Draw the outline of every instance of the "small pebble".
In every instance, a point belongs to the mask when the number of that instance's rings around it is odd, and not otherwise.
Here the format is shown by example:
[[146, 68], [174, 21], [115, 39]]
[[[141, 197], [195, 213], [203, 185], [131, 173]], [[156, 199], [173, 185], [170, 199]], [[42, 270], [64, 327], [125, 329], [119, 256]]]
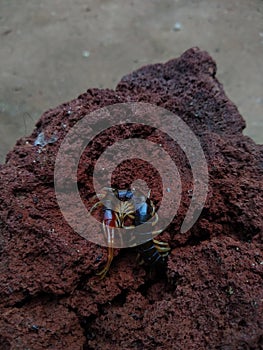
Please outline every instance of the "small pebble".
[[180, 22], [177, 22], [174, 24], [173, 31], [180, 31], [182, 28], [182, 26]]
[[90, 52], [86, 50], [85, 49], [82, 53], [82, 55], [84, 58], [88, 58], [90, 56]]
[[1, 33], [3, 35], [7, 35], [11, 33], [12, 31], [12, 29], [8, 28]]
[[34, 323], [31, 327], [32, 330], [34, 331], [38, 331], [39, 329], [38, 325], [34, 325]]
[[193, 197], [193, 191], [194, 190], [190, 189], [186, 192], [188, 193], [188, 197], [191, 198]]
[[[58, 139], [59, 138], [55, 135], [52, 135], [51, 138], [47, 139], [45, 137], [44, 132], [40, 132], [38, 136], [34, 142], [34, 146], [37, 146], [44, 147], [48, 144], [50, 144], [55, 143]], [[39, 153], [41, 153], [40, 151]]]
[[231, 295], [235, 294], [234, 293], [234, 291], [232, 287], [230, 286], [228, 290], [228, 294]]

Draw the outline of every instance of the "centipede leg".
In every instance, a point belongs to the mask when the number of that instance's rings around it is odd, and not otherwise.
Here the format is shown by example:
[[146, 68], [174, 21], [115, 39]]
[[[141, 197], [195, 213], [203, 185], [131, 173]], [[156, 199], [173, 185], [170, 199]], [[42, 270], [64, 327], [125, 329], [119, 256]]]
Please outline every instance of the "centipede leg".
[[113, 259], [113, 255], [114, 251], [113, 247], [108, 247], [108, 251], [107, 262], [104, 268], [99, 272], [96, 274], [102, 279], [104, 278], [109, 270]]
[[113, 245], [114, 241], [114, 228], [105, 225], [105, 223], [103, 223], [103, 227], [104, 231], [107, 235], [108, 252], [107, 261], [105, 267], [99, 272], [96, 274], [102, 279], [104, 278], [109, 270], [113, 259], [114, 251]]
[[171, 250], [168, 243], [160, 241], [153, 239], [153, 242], [158, 252], [161, 254], [167, 253]]

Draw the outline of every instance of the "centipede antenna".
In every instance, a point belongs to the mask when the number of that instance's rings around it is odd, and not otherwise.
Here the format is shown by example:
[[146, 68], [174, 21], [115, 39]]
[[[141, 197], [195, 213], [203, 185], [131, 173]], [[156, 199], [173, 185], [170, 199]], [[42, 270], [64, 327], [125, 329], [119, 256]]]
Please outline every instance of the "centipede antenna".
[[90, 210], [90, 215], [92, 212], [97, 206], [102, 205], [104, 204], [102, 202], [98, 202], [96, 203], [92, 206]]
[[106, 187], [102, 187], [104, 188], [102, 189], [110, 192], [115, 192], [113, 191], [117, 189], [114, 188]]

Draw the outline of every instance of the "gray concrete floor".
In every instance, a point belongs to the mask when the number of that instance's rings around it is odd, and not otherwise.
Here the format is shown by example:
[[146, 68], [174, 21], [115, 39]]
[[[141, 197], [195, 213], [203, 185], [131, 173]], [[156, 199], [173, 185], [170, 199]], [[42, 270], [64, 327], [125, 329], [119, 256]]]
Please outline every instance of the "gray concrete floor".
[[[208, 51], [215, 59], [218, 65], [218, 78], [223, 84], [228, 95], [238, 107], [247, 122], [246, 133], [259, 143], [263, 143], [263, 0], [257, 0], [79, 0], [1, 0], [0, 7], [0, 162], [3, 162], [6, 153], [15, 143], [16, 139], [31, 132], [35, 122], [44, 111], [61, 103], [74, 98], [88, 88], [114, 88], [122, 76], [143, 65], [150, 63], [163, 62], [178, 56], [190, 47], [197, 46]], [[180, 30], [173, 30], [176, 22]]]

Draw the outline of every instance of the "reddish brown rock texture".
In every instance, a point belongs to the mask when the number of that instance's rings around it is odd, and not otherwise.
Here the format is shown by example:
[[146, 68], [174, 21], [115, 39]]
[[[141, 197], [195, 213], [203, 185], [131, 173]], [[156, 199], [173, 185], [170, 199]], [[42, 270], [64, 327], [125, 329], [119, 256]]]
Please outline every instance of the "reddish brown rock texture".
[[[222, 86], [216, 79], [216, 64], [206, 52], [193, 47], [180, 57], [163, 64], [150, 65], [122, 78], [115, 91], [91, 89], [74, 100], [44, 113], [31, 136], [19, 140], [7, 157], [6, 163], [0, 167], [1, 180], [0, 223], [1, 227], [0, 244], [1, 255], [0, 270], [0, 349], [77, 349], [228, 349], [263, 349], [262, 288], [263, 258], [262, 254], [263, 212], [263, 148], [242, 134], [245, 124], [236, 107], [226, 96]], [[55, 198], [53, 172], [57, 151], [69, 128], [91, 111], [107, 105], [132, 101], [143, 101], [163, 107], [179, 115], [192, 129], [200, 140], [207, 159], [209, 171], [209, 193], [201, 217], [188, 233], [180, 234], [179, 229], [190, 201], [191, 175], [187, 170], [182, 178], [183, 196], [178, 214], [162, 235], [162, 239], [168, 241], [172, 249], [164, 273], [149, 278], [146, 268], [136, 263], [135, 249], [116, 250], [116, 257], [107, 277], [100, 281], [95, 274], [106, 261], [107, 250], [83, 239], [64, 221]], [[90, 179], [91, 168], [110, 138], [119, 139], [126, 135], [136, 135], [162, 144], [170, 152], [180, 169], [188, 168], [187, 161], [178, 147], [161, 135], [142, 128], [128, 127], [121, 130], [107, 130], [105, 136], [83, 154], [79, 169], [79, 189], [84, 199], [92, 195], [93, 188]], [[143, 175], [153, 189], [153, 198], [158, 206], [159, 197], [157, 175], [151, 169], [147, 175], [147, 165], [137, 161], [122, 166], [114, 173], [113, 182], [117, 187], [125, 184], [131, 170], [139, 166], [133, 177]], [[46, 139], [56, 135], [57, 141], [42, 147], [33, 145], [40, 132], [44, 132]]]

